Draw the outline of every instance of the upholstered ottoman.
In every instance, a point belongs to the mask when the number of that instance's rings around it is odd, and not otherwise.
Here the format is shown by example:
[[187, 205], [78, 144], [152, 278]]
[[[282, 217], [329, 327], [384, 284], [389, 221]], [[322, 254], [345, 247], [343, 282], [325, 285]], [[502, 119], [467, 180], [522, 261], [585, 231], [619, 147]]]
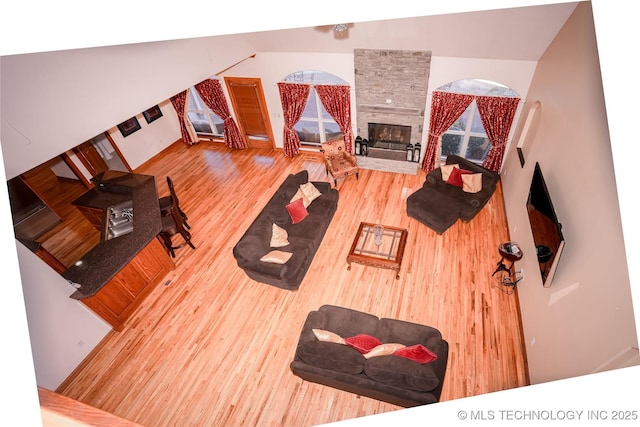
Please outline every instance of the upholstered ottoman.
[[449, 196], [425, 185], [421, 190], [415, 192], [408, 197], [406, 201], [407, 211], [408, 216], [412, 217], [435, 231], [439, 234], [441, 234], [454, 224], [459, 219], [459, 211], [451, 202]]

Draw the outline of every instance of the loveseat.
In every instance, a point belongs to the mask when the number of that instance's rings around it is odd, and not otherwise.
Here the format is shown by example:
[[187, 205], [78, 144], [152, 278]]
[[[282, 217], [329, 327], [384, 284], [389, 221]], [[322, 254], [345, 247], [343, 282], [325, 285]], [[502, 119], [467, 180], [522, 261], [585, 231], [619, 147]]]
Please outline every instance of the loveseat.
[[[290, 174], [279, 187], [234, 247], [233, 254], [239, 267], [253, 280], [293, 291], [299, 287], [313, 259], [337, 208], [339, 193], [326, 182], [309, 182], [307, 170], [303, 170], [295, 174]], [[313, 200], [299, 198], [292, 204], [292, 200], [298, 193], [302, 187], [316, 191]], [[299, 222], [294, 223], [294, 216], [302, 214], [303, 218], [296, 218]], [[280, 240], [277, 245], [273, 240]], [[296, 206], [294, 211], [292, 205]]]
[[[291, 371], [302, 379], [405, 407], [416, 406], [438, 402], [441, 394], [448, 358], [448, 344], [437, 329], [401, 320], [377, 317], [373, 315], [347, 308], [330, 305], [324, 305], [317, 310], [309, 313], [303, 326], [293, 360], [290, 365]], [[426, 348], [434, 360], [423, 363], [398, 355], [400, 351], [409, 350], [413, 353], [415, 347]], [[363, 336], [383, 343], [367, 352], [360, 351]], [[351, 343], [359, 343], [355, 346], [318, 337], [319, 331], [324, 336], [335, 336]], [[400, 347], [392, 353], [385, 351], [374, 357], [368, 356], [378, 349], [393, 346]]]
[[[486, 204], [494, 193], [499, 177], [496, 173], [456, 155], [449, 155], [446, 160], [446, 166], [437, 168], [429, 172], [422, 187], [408, 197], [406, 201], [407, 214], [440, 234], [444, 232], [459, 219], [465, 222], [470, 222]], [[452, 174], [454, 168], [459, 170], [455, 177]], [[443, 179], [443, 172], [446, 172], [445, 179]]]

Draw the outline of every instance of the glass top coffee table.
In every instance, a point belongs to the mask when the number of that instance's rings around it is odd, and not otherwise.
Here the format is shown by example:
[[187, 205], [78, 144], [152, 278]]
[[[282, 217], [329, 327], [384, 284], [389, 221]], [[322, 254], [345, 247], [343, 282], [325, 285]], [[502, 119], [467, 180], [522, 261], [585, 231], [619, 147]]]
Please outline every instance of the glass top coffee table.
[[357, 263], [373, 267], [391, 269], [396, 271], [396, 279], [399, 279], [399, 274], [407, 238], [407, 230], [390, 226], [370, 223], [362, 222], [359, 227], [347, 258], [348, 270], [351, 270], [351, 263]]

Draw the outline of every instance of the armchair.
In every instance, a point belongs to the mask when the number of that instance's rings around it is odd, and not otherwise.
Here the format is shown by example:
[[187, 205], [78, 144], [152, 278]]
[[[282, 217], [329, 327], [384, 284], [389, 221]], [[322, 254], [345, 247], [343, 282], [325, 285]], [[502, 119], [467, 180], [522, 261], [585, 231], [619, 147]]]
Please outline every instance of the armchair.
[[359, 170], [355, 156], [347, 151], [345, 146], [344, 139], [340, 137], [340, 139], [328, 142], [322, 143], [320, 151], [323, 153], [327, 174], [331, 174], [334, 181], [334, 185], [337, 185], [337, 179], [351, 175], [355, 175], [358, 180]]

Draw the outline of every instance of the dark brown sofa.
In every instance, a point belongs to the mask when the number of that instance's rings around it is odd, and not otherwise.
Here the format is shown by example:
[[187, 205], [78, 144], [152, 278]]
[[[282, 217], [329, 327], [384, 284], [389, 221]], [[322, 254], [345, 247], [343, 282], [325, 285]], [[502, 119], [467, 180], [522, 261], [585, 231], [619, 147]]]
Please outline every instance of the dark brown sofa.
[[[289, 175], [280, 186], [234, 247], [233, 253], [238, 265], [253, 280], [293, 291], [299, 287], [313, 259], [337, 208], [339, 195], [337, 190], [331, 188], [328, 182], [312, 182], [322, 195], [315, 199], [307, 208], [309, 215], [300, 222], [293, 224], [286, 207], [301, 185], [308, 182], [308, 172], [304, 170], [297, 173]], [[273, 223], [287, 230], [289, 245], [276, 249], [294, 254], [285, 264], [278, 264], [260, 261], [262, 257], [275, 248], [270, 247]]]
[[[292, 372], [303, 379], [405, 407], [416, 406], [438, 402], [441, 394], [448, 358], [448, 344], [442, 337], [439, 331], [431, 327], [394, 319], [382, 318], [350, 309], [331, 305], [324, 305], [317, 310], [310, 312], [303, 326], [293, 361], [290, 365]], [[395, 355], [385, 355], [367, 359], [357, 350], [349, 346], [332, 342], [319, 341], [312, 329], [320, 329], [332, 332], [344, 338], [365, 334], [375, 337], [383, 343], [398, 343], [410, 346], [420, 343], [437, 355], [437, 360], [424, 364]]]
[[486, 204], [493, 194], [499, 178], [498, 174], [458, 156], [451, 155], [446, 158], [446, 164], [458, 164], [460, 168], [476, 173], [482, 173], [482, 189], [476, 193], [465, 192], [462, 188], [449, 184], [442, 179], [441, 169], [437, 168], [428, 173], [425, 181], [422, 187], [408, 197], [406, 202], [407, 214], [440, 234], [444, 232], [459, 219], [466, 222], [470, 222]]

